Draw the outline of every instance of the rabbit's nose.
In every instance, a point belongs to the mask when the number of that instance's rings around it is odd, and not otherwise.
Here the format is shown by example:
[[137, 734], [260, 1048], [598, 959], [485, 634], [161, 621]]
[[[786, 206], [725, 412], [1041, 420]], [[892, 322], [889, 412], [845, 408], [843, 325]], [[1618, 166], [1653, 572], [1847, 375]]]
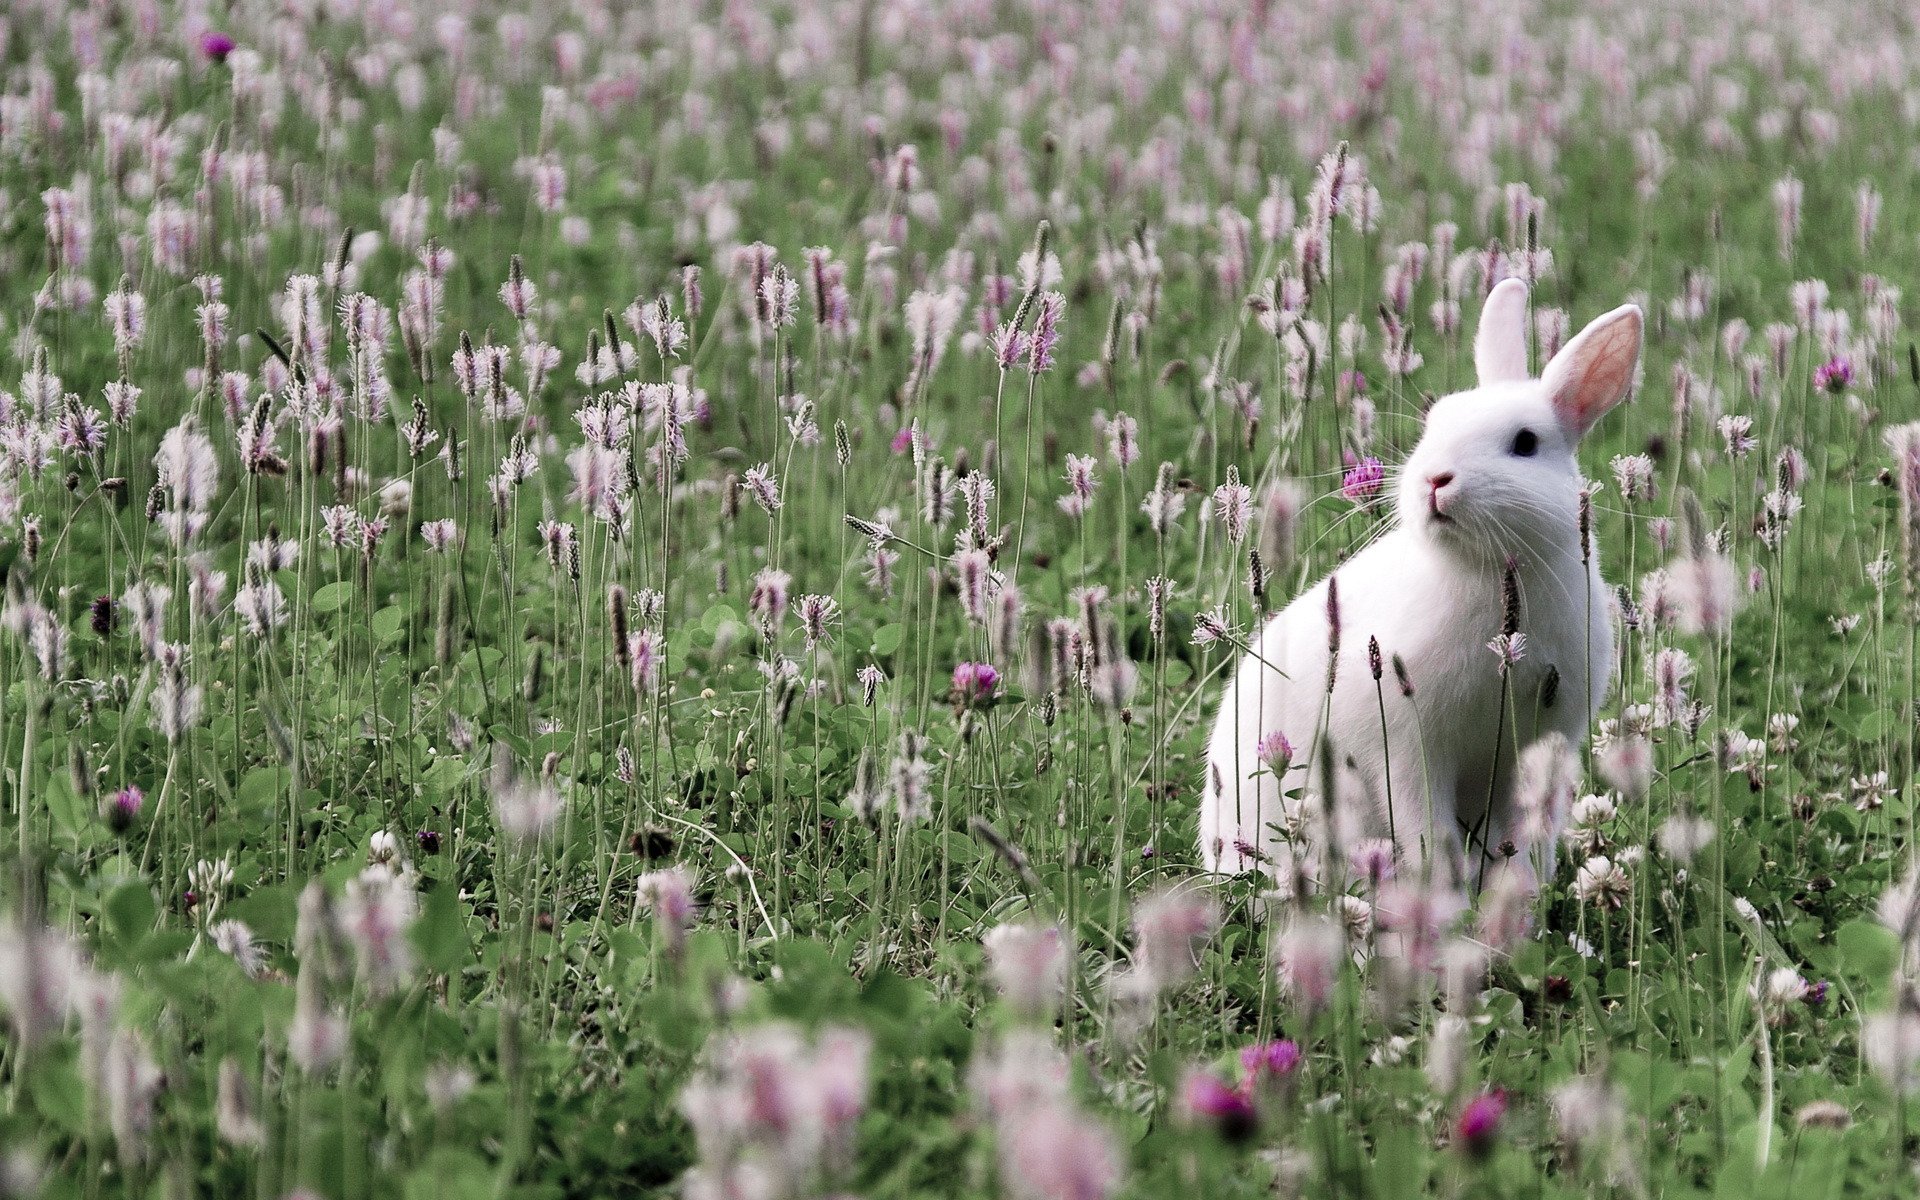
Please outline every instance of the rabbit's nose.
[[1428, 479], [1430, 491], [1437, 492], [1453, 482], [1455, 477], [1454, 472], [1446, 471], [1430, 475]]

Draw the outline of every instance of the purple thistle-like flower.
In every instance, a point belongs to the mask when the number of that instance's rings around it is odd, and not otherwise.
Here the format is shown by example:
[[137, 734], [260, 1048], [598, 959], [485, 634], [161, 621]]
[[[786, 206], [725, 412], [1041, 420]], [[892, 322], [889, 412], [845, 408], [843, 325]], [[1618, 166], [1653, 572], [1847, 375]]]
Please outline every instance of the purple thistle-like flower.
[[1357, 505], [1366, 506], [1372, 504], [1379, 496], [1383, 488], [1385, 473], [1384, 465], [1379, 459], [1369, 456], [1359, 460], [1344, 474], [1341, 488], [1343, 496], [1349, 501]]
[[199, 40], [199, 50], [203, 58], [215, 64], [223, 64], [237, 47], [237, 43], [234, 38], [224, 32], [216, 30], [210, 30], [203, 33]]
[[1182, 1086], [1180, 1105], [1182, 1114], [1189, 1123], [1210, 1127], [1231, 1142], [1243, 1140], [1253, 1135], [1257, 1126], [1257, 1114], [1250, 1097], [1213, 1073], [1197, 1070], [1189, 1073]]
[[669, 954], [677, 957], [684, 948], [687, 931], [697, 914], [694, 875], [688, 868], [681, 866], [646, 873], [637, 880], [637, 898], [639, 905], [650, 911]]
[[1276, 730], [1261, 736], [1256, 746], [1256, 755], [1263, 764], [1276, 775], [1284, 775], [1292, 764], [1296, 752], [1284, 732]]
[[1242, 1048], [1239, 1055], [1242, 1068], [1250, 1084], [1269, 1078], [1283, 1078], [1291, 1076], [1300, 1066], [1303, 1056], [1297, 1044], [1289, 1039], [1251, 1044]]
[[1462, 1109], [1455, 1123], [1456, 1143], [1475, 1158], [1485, 1157], [1494, 1148], [1507, 1107], [1506, 1094], [1498, 1089], [1474, 1096]]
[[1843, 394], [1853, 381], [1854, 373], [1851, 361], [1844, 356], [1835, 356], [1814, 369], [1813, 384], [1816, 389], [1833, 394]]
[[955, 667], [952, 678], [952, 688], [956, 702], [964, 706], [983, 703], [992, 699], [999, 681], [999, 672], [993, 665], [982, 662], [962, 662]]
[[117, 833], [125, 832], [138, 817], [144, 806], [144, 794], [139, 787], [129, 786], [120, 789], [106, 797], [102, 804], [102, 815], [109, 828]]

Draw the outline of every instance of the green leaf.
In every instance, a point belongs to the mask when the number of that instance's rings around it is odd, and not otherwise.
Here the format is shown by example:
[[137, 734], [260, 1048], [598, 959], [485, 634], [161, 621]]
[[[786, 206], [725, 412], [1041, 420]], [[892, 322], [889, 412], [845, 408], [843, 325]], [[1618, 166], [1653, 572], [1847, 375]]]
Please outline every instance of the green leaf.
[[291, 883], [259, 887], [227, 907], [227, 915], [246, 924], [260, 940], [272, 942], [289, 942], [294, 935], [297, 913], [297, 887]]
[[892, 655], [899, 649], [904, 637], [903, 627], [896, 622], [879, 627], [874, 633], [870, 651], [877, 656], [884, 657]]
[[405, 1200], [485, 1200], [494, 1195], [494, 1176], [481, 1158], [471, 1152], [444, 1147], [430, 1152], [424, 1162], [407, 1177], [405, 1188]]
[[1863, 918], [1852, 921], [1838, 929], [1835, 934], [1835, 941], [1846, 967], [1858, 976], [1876, 983], [1891, 974], [1898, 957], [1898, 940], [1893, 931], [1872, 920]]
[[287, 787], [289, 773], [285, 767], [277, 765], [254, 767], [242, 780], [234, 795], [243, 808], [256, 813], [268, 813], [275, 809], [279, 798]]
[[467, 965], [471, 958], [464, 911], [454, 886], [444, 885], [426, 893], [421, 913], [412, 930], [412, 938], [426, 965], [435, 971], [452, 973]]
[[323, 586], [315, 591], [310, 602], [310, 609], [317, 614], [325, 614], [337, 611], [345, 607], [351, 599], [353, 592], [351, 583], [346, 581], [338, 581]]
[[140, 881], [133, 881], [121, 885], [107, 898], [104, 907], [108, 925], [117, 941], [128, 947], [136, 946], [150, 934], [157, 915], [157, 907], [147, 883]]
[[397, 641], [406, 628], [409, 613], [397, 606], [390, 606], [377, 611], [373, 616], [371, 622], [372, 629], [377, 639], [383, 644]]
[[75, 792], [69, 779], [64, 773], [53, 777], [45, 791], [49, 808], [57, 824], [66, 832], [78, 834], [88, 825], [90, 814], [88, 807]]

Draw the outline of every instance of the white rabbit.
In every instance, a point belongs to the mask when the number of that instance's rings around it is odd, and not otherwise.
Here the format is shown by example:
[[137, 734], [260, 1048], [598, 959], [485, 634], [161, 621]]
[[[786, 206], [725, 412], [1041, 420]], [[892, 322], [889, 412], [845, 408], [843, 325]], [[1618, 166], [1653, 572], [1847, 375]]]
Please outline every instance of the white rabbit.
[[[1514, 797], [1517, 750], [1556, 730], [1578, 747], [1609, 687], [1614, 646], [1609, 594], [1589, 543], [1581, 546], [1581, 477], [1574, 453], [1580, 438], [1629, 392], [1642, 344], [1642, 311], [1630, 304], [1600, 316], [1554, 356], [1537, 381], [1527, 375], [1527, 287], [1510, 278], [1494, 288], [1484, 306], [1474, 351], [1479, 387], [1438, 400], [1399, 478], [1393, 527], [1267, 622], [1237, 667], [1212, 729], [1199, 827], [1203, 860], [1210, 870], [1235, 874], [1258, 866], [1282, 882], [1319, 877], [1332, 841], [1391, 836], [1405, 865], [1426, 863], [1481, 883], [1487, 864], [1508, 860], [1506, 844], [1525, 845]], [[1510, 562], [1524, 653], [1510, 668], [1504, 712], [1501, 655], [1488, 645], [1503, 633], [1503, 595]], [[1292, 744], [1292, 763], [1281, 780], [1258, 759], [1261, 740], [1277, 731]], [[1510, 860], [1529, 886], [1550, 871], [1555, 828], [1540, 840], [1538, 862], [1523, 853]], [[1337, 594], [1338, 646], [1329, 693], [1330, 590]], [[1368, 639], [1377, 638], [1386, 673], [1376, 685]], [[1404, 694], [1392, 664], [1403, 662], [1413, 695]], [[1322, 775], [1328, 763], [1335, 765], [1331, 804]]]

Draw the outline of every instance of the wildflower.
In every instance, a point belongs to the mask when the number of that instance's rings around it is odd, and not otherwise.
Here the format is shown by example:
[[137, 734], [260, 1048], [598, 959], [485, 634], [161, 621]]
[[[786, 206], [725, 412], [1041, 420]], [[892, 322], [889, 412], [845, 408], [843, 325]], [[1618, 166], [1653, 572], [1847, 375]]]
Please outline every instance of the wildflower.
[[1910, 1096], [1920, 1091], [1920, 1014], [1909, 999], [1901, 1002], [1898, 1008], [1869, 1015], [1862, 1022], [1860, 1045], [1868, 1066], [1900, 1096]]
[[1054, 350], [1060, 334], [1060, 323], [1064, 313], [1065, 297], [1061, 292], [1048, 290], [1039, 297], [1038, 312], [1028, 344], [1028, 368], [1037, 375], [1054, 367]]
[[1136, 934], [1133, 983], [1144, 995], [1155, 995], [1184, 983], [1196, 971], [1199, 946], [1210, 936], [1218, 920], [1218, 909], [1210, 898], [1194, 890], [1170, 887], [1154, 892], [1136, 904], [1133, 925]]
[[811, 651], [819, 645], [831, 639], [833, 626], [839, 615], [839, 605], [830, 595], [808, 594], [799, 598], [796, 607], [807, 649]]
[[159, 667], [159, 675], [153, 695], [153, 724], [171, 745], [176, 743], [198, 722], [202, 700], [202, 687], [188, 682], [186, 650], [183, 646], [167, 643], [156, 643], [155, 659]]
[[1776, 1026], [1786, 1023], [1793, 1006], [1805, 1000], [1812, 990], [1807, 980], [1791, 967], [1779, 967], [1762, 974], [1756, 973], [1751, 984], [1751, 992], [1767, 1024]]
[[1576, 877], [1575, 892], [1582, 902], [1602, 909], [1617, 910], [1623, 907], [1631, 892], [1630, 882], [1624, 870], [1606, 855], [1595, 855], [1581, 864]]
[[1239, 1051], [1239, 1061], [1248, 1086], [1256, 1090], [1269, 1083], [1287, 1081], [1298, 1071], [1303, 1061], [1303, 1055], [1298, 1044], [1290, 1040], [1277, 1040], [1269, 1042], [1249, 1044]]
[[1454, 1128], [1456, 1143], [1472, 1157], [1483, 1158], [1490, 1154], [1496, 1144], [1508, 1103], [1503, 1091], [1494, 1090], [1475, 1095], [1461, 1110], [1456, 1120]]
[[1362, 458], [1350, 466], [1343, 476], [1341, 488], [1342, 494], [1349, 502], [1361, 507], [1370, 507], [1379, 497], [1384, 487], [1385, 467], [1379, 459], [1370, 456]]
[[1092, 456], [1068, 455], [1066, 476], [1069, 487], [1068, 493], [1060, 499], [1059, 504], [1063, 512], [1076, 517], [1084, 515], [1090, 506], [1099, 481], [1095, 473], [1096, 461]]
[[1583, 797], [1571, 807], [1571, 826], [1567, 835], [1572, 844], [1586, 854], [1597, 854], [1609, 844], [1605, 829], [1615, 816], [1618, 809], [1610, 797], [1595, 794]]
[[1013, 1200], [1108, 1200], [1116, 1194], [1124, 1178], [1124, 1161], [1120, 1144], [1103, 1125], [1068, 1105], [1038, 1106], [1018, 1121], [1004, 1124], [1001, 1135], [1001, 1179]]
[[1157, 537], [1164, 537], [1173, 527], [1183, 512], [1186, 504], [1186, 494], [1175, 484], [1173, 463], [1162, 463], [1154, 484], [1141, 503], [1141, 511], [1147, 516], [1149, 527]]
[[1779, 250], [1782, 259], [1791, 258], [1801, 224], [1804, 195], [1804, 184], [1794, 176], [1789, 175], [1774, 182], [1772, 193]]
[[1250, 1097], [1213, 1073], [1201, 1070], [1190, 1070], [1182, 1083], [1179, 1100], [1180, 1115], [1188, 1124], [1211, 1128], [1226, 1140], [1234, 1142], [1244, 1141], [1252, 1136], [1257, 1126], [1257, 1114]]
[[992, 700], [999, 680], [999, 672], [991, 664], [979, 662], [962, 662], [955, 667], [952, 679], [952, 693], [957, 704], [963, 706], [983, 704]]
[[792, 1025], [773, 1023], [725, 1035], [709, 1046], [705, 1061], [680, 1095], [680, 1109], [693, 1127], [702, 1162], [688, 1176], [690, 1195], [791, 1194], [816, 1173], [836, 1174], [851, 1164], [853, 1133], [865, 1108], [870, 1041], [864, 1033], [846, 1028], [825, 1028], [809, 1044]]
[[223, 920], [213, 925], [208, 931], [216, 947], [233, 959], [249, 977], [259, 977], [264, 967], [264, 954], [256, 943], [251, 929], [242, 922], [234, 920]]
[[1653, 765], [1651, 744], [1644, 736], [1624, 735], [1613, 739], [1597, 751], [1595, 768], [1606, 783], [1630, 799], [1643, 799], [1651, 787]]
[[552, 832], [564, 803], [557, 784], [551, 779], [543, 778], [533, 781], [503, 776], [506, 771], [497, 771], [493, 789], [493, 802], [496, 821], [501, 833], [512, 843], [525, 846], [541, 841]]
[[224, 64], [237, 47], [237, 43], [229, 34], [216, 30], [208, 30], [200, 36], [198, 47], [200, 54], [208, 61], [215, 64]]
[[777, 627], [784, 618], [788, 600], [788, 591], [791, 581], [791, 574], [772, 567], [765, 567], [755, 574], [748, 601], [748, 609], [760, 617], [767, 627]]
[[105, 1100], [109, 1127], [123, 1159], [130, 1162], [145, 1162], [147, 1148], [146, 1141], [154, 1120], [153, 1102], [165, 1080], [139, 1032], [119, 1028], [110, 1035], [104, 1064]]
[[426, 1071], [423, 1083], [425, 1092], [431, 1106], [437, 1114], [444, 1112], [472, 1091], [478, 1081], [472, 1069], [462, 1064], [442, 1062], [433, 1064]]
[[1197, 613], [1194, 617], [1191, 641], [1194, 646], [1205, 646], [1220, 642], [1235, 643], [1236, 635], [1223, 605]]
[[217, 1072], [216, 1129], [221, 1139], [231, 1145], [246, 1149], [258, 1149], [265, 1142], [265, 1129], [258, 1115], [252, 1089], [238, 1062], [230, 1056], [222, 1059]]
[[687, 934], [697, 913], [693, 873], [684, 866], [646, 872], [637, 881], [637, 902], [653, 914], [656, 929], [670, 957], [677, 959], [683, 953]]
[[899, 820], [906, 824], [926, 818], [929, 810], [928, 786], [932, 768], [923, 755], [924, 742], [916, 732], [909, 730], [901, 734], [898, 751], [889, 770], [889, 795]]
[[373, 865], [348, 882], [338, 908], [339, 925], [355, 955], [356, 979], [374, 996], [387, 995], [403, 986], [413, 974], [415, 962], [409, 931], [417, 914], [417, 899], [410, 870], [397, 871], [385, 865]]
[[144, 806], [144, 793], [137, 787], [129, 786], [120, 789], [104, 797], [101, 803], [101, 817], [114, 833], [125, 833], [137, 819]]
[[1007, 924], [994, 927], [983, 938], [991, 978], [1008, 1007], [1023, 1020], [1047, 1021], [1060, 1002], [1066, 979], [1066, 943], [1059, 926], [1048, 924]]
[[330, 1069], [344, 1054], [348, 1032], [346, 1023], [339, 1013], [328, 1008], [320, 992], [319, 979], [316, 968], [304, 965], [296, 981], [295, 1011], [288, 1032], [288, 1056], [306, 1074], [320, 1074]]
[[1852, 1123], [1851, 1111], [1843, 1104], [1834, 1100], [1822, 1098], [1804, 1103], [1795, 1113], [1795, 1123], [1799, 1128], [1808, 1129], [1846, 1130]]
[[875, 703], [879, 686], [885, 679], [885, 673], [876, 665], [869, 664], [856, 671], [856, 678], [862, 688], [862, 699], [864, 706], [871, 708]]
[[1669, 569], [1675, 592], [1676, 626], [1685, 633], [1710, 635], [1724, 632], [1731, 627], [1732, 620], [1739, 607], [1738, 579], [1733, 564], [1725, 556], [1709, 550], [1696, 557], [1678, 559]]
[[1245, 539], [1252, 515], [1252, 490], [1241, 482], [1237, 467], [1227, 467], [1226, 481], [1213, 492], [1213, 513], [1222, 525], [1230, 544], [1238, 545]]
[[991, 581], [990, 556], [985, 550], [972, 549], [954, 555], [954, 563], [962, 609], [971, 623], [983, 624], [988, 620], [989, 585]]
[[783, 504], [781, 493], [771, 463], [764, 463], [759, 466], [746, 470], [741, 481], [762, 509], [770, 514], [781, 508]]
[[1853, 382], [1854, 373], [1851, 361], [1844, 356], [1834, 356], [1814, 369], [1813, 382], [1814, 389], [1837, 395], [1846, 392]]
[[1552, 1091], [1550, 1101], [1560, 1136], [1577, 1151], [1584, 1152], [1613, 1143], [1625, 1129], [1625, 1106], [1618, 1089], [1601, 1077], [1583, 1074], [1561, 1084]]
[[1892, 793], [1888, 772], [1882, 770], [1854, 776], [1850, 781], [1850, 788], [1854, 805], [1858, 811], [1867, 812], [1881, 808]]
[[1532, 928], [1534, 889], [1521, 872], [1510, 870], [1500, 870], [1493, 873], [1491, 880], [1481, 894], [1477, 926], [1480, 941], [1497, 951], [1507, 951], [1525, 939]]
[[1759, 442], [1752, 436], [1753, 418], [1745, 415], [1727, 414], [1720, 418], [1718, 424], [1726, 452], [1731, 458], [1740, 459], [1752, 452]]
[[84, 977], [85, 966], [79, 948], [63, 934], [49, 928], [16, 920], [0, 926], [0, 1008], [5, 1010], [18, 1043], [31, 1050], [59, 1030], [66, 1017], [69, 1005]]
[[257, 637], [265, 636], [285, 625], [288, 619], [288, 611], [284, 596], [277, 584], [269, 578], [245, 585], [236, 595], [234, 600], [235, 610], [245, 622], [248, 632]]
[[1331, 1000], [1346, 952], [1341, 931], [1325, 917], [1309, 917], [1295, 920], [1277, 935], [1274, 942], [1274, 955], [1283, 993], [1301, 1010], [1304, 1019], [1324, 1008]]
[[1140, 458], [1140, 449], [1138, 441], [1138, 424], [1134, 418], [1125, 413], [1116, 413], [1107, 424], [1108, 452], [1120, 470], [1124, 471]]
[[1382, 883], [1392, 877], [1395, 871], [1396, 849], [1391, 839], [1381, 838], [1363, 839], [1350, 848], [1347, 856], [1349, 869], [1354, 876], [1370, 887], [1376, 888]]
[[1689, 865], [1712, 840], [1716, 832], [1712, 822], [1702, 817], [1677, 814], [1662, 824], [1656, 836], [1656, 841], [1662, 853], [1682, 866]]
[[1500, 673], [1504, 676], [1511, 668], [1525, 657], [1527, 636], [1520, 632], [1499, 634], [1487, 643], [1487, 649], [1495, 655]]
[[1263, 765], [1277, 777], [1285, 775], [1293, 763], [1295, 751], [1283, 731], [1275, 730], [1262, 736], [1257, 743], [1255, 749], [1256, 756]]

